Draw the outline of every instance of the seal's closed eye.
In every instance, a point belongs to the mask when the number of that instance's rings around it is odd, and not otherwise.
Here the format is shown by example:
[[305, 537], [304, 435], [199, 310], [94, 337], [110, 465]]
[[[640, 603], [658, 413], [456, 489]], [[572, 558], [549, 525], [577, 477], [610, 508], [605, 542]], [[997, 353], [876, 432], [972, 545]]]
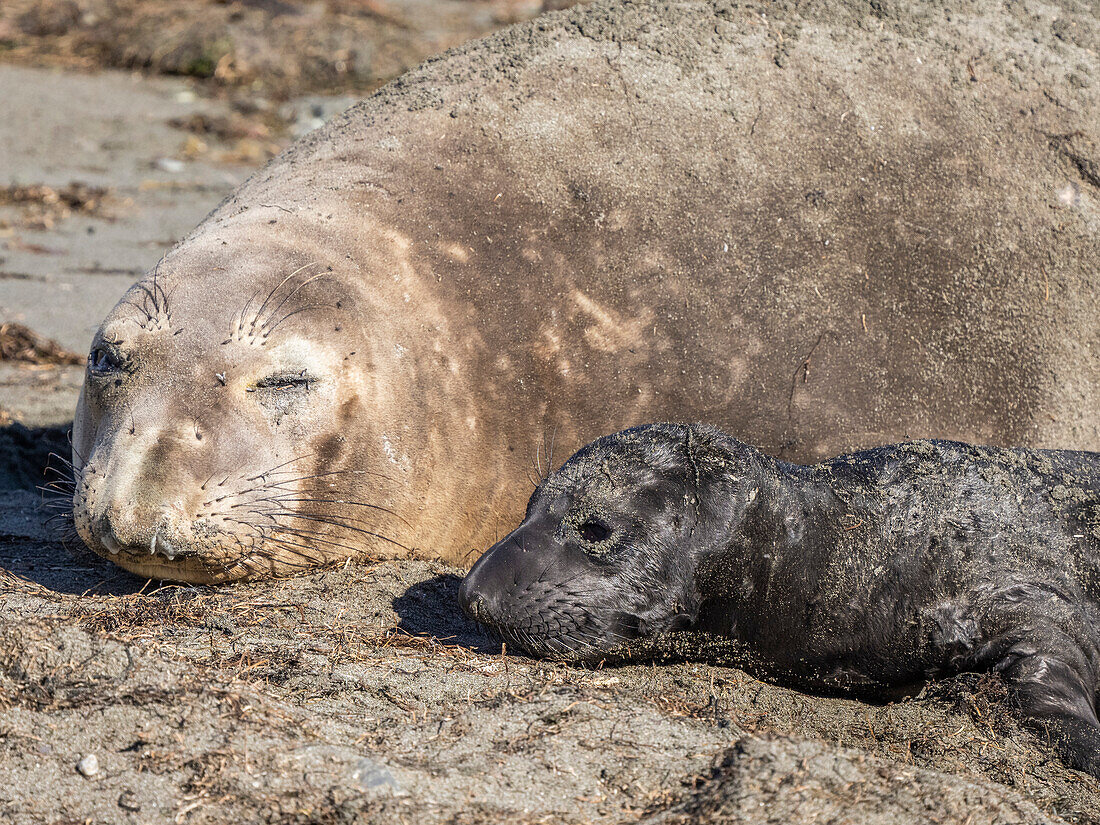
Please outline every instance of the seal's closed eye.
[[264, 378], [255, 383], [254, 389], [259, 390], [290, 391], [297, 390], [309, 390], [311, 386], [316, 383], [318, 379], [311, 375], [304, 369], [298, 372], [282, 373], [277, 373]]

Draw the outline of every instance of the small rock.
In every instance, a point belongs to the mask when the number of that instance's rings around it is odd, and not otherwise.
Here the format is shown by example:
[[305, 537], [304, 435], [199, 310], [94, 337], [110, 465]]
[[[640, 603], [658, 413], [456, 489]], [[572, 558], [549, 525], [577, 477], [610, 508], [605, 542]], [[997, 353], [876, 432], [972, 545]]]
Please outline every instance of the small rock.
[[135, 812], [141, 811], [141, 806], [137, 799], [136, 795], [131, 790], [126, 790], [121, 793], [118, 800], [118, 806], [124, 810]]
[[1080, 200], [1080, 188], [1075, 182], [1071, 182], [1057, 192], [1057, 197], [1059, 202], [1064, 206], [1076, 206]]
[[174, 174], [182, 172], [185, 167], [184, 163], [178, 159], [162, 157], [154, 161], [153, 165], [156, 169]]
[[88, 754], [81, 759], [77, 764], [76, 768], [79, 773], [86, 777], [93, 777], [99, 770], [99, 765], [98, 760], [95, 754]]
[[362, 791], [369, 793], [405, 795], [404, 789], [387, 767], [368, 758], [361, 758], [358, 762], [352, 772], [352, 777], [357, 783]]

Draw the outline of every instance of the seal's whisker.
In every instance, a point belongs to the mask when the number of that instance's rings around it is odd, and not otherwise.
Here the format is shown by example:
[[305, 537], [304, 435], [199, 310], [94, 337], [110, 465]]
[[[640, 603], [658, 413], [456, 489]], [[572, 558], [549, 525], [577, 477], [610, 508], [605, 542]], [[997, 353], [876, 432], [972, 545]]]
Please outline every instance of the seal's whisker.
[[308, 497], [306, 498], [288, 498], [281, 496], [270, 497], [270, 500], [285, 504], [303, 503], [320, 504], [339, 504], [360, 507], [384, 512], [396, 518], [401, 521], [407, 526], [412, 527], [410, 523], [394, 511], [383, 506], [351, 500], [339, 499], [324, 499]]
[[253, 301], [262, 291], [262, 287], [251, 294], [237, 315], [234, 319], [230, 329], [230, 339], [239, 332], [243, 330], [246, 314]]
[[[265, 539], [265, 545], [272, 544], [277, 546], [284, 551], [293, 553], [308, 562], [312, 565], [325, 560], [324, 555], [319, 555], [314, 548], [308, 545], [296, 543], [284, 538], [273, 536]], [[285, 559], [280, 559], [280, 563], [288, 563]]]
[[47, 479], [43, 484], [35, 486], [39, 493], [39, 507], [49, 514], [44, 521], [49, 530], [62, 532], [62, 542], [67, 543], [69, 539], [77, 533], [75, 524], [74, 505], [74, 497], [77, 487], [76, 473], [77, 469], [71, 461], [51, 451], [48, 456], [48, 462], [42, 473]]
[[[314, 531], [304, 530], [300, 528], [290, 528], [280, 527], [275, 529], [280, 533], [294, 536], [307, 541], [315, 542], [346, 551], [354, 556], [360, 555], [361, 551], [355, 547], [339, 542], [324, 538], [325, 534]], [[271, 537], [276, 540], [281, 540], [279, 534]]]
[[73, 505], [65, 500], [71, 498], [71, 496], [67, 496], [56, 490], [45, 487], [38, 487], [42, 495], [41, 505], [43, 509], [54, 512], [51, 518], [57, 515], [62, 515], [71, 516], [73, 512]]
[[153, 320], [147, 309], [128, 299], [124, 299], [119, 302], [119, 306], [128, 305], [134, 308], [138, 312], [142, 314], [147, 320]]
[[284, 481], [279, 483], [290, 483], [293, 481], [306, 480], [337, 475], [369, 475], [391, 481], [395, 480], [392, 477], [376, 471], [357, 469], [344, 469], [327, 471]]
[[544, 481], [549, 476], [552, 471], [553, 465], [553, 459], [556, 442], [556, 436], [558, 429], [557, 424], [551, 434], [551, 439], [547, 459], [546, 472], [543, 478]]
[[283, 323], [290, 318], [301, 313], [318, 309], [336, 309], [335, 305], [327, 304], [314, 304], [302, 307], [286, 314], [274, 324], [270, 326], [265, 325], [261, 327], [261, 336], [265, 338], [269, 337], [274, 330]]
[[71, 427], [66, 434], [66, 438], [69, 445], [77, 459], [81, 462], [82, 467], [88, 464], [87, 458], [78, 450], [73, 442], [73, 433]]
[[395, 545], [408, 552], [412, 550], [396, 540], [379, 533], [345, 524], [339, 521], [310, 514], [306, 514], [287, 512], [282, 514], [284, 516], [322, 523], [339, 528], [358, 533], [374, 537]]
[[301, 272], [311, 266], [320, 264], [315, 261], [301, 266], [287, 276], [276, 286], [271, 290], [263, 302], [256, 311], [254, 318], [250, 326], [250, 332], [255, 330], [256, 321], [260, 318], [268, 304], [274, 297], [277, 292], [286, 284]]
[[153, 289], [154, 305], [157, 310], [158, 314], [162, 313], [170, 319], [169, 302], [168, 296], [163, 287], [158, 281], [159, 271], [164, 259], [162, 257], [153, 268]]
[[[292, 297], [298, 293], [302, 289], [309, 284], [328, 274], [327, 272], [321, 272], [305, 279], [286, 295], [276, 307], [274, 307], [268, 315], [268, 320], [282, 309]], [[261, 325], [261, 330], [263, 329], [263, 325]]]
[[[282, 503], [278, 498], [273, 496], [263, 495], [244, 501], [237, 502], [228, 506], [229, 510], [254, 507], [265, 502], [283, 510]], [[267, 493], [271, 491], [266, 486], [253, 490], [246, 491], [247, 495], [253, 492], [262, 493]]]
[[[154, 286], [152, 289], [144, 282], [139, 281], [135, 286], [144, 294], [143, 302], [151, 302], [154, 309], [158, 317], [162, 313], [163, 309], [157, 291], [154, 279]], [[148, 320], [155, 320], [155, 316], [146, 308], [144, 310]]]
[[37, 488], [40, 493], [40, 499], [41, 505], [44, 509], [54, 511], [64, 511], [71, 512], [73, 508], [72, 501], [72, 489], [67, 490], [49, 485], [44, 485]]
[[57, 494], [70, 494], [75, 491], [77, 485], [75, 479], [71, 474], [65, 473], [59, 470], [47, 468], [43, 473], [50, 473], [55, 476], [46, 480], [42, 485], [37, 485], [37, 489], [41, 491], [48, 491]]
[[62, 456], [54, 452], [50, 452], [47, 457], [48, 461], [50, 462], [45, 469], [46, 471], [53, 470], [57, 471], [53, 463], [58, 462], [71, 471], [75, 469], [73, 462], [69, 459]]
[[250, 477], [243, 479], [246, 481], [254, 481], [263, 478], [264, 476], [274, 474], [282, 468], [290, 464], [316, 456], [316, 452], [295, 456], [262, 472]]
[[[293, 511], [279, 510], [281, 511], [264, 513], [269, 517], [279, 517], [296, 518], [315, 522], [319, 521], [319, 517], [309, 513], [303, 513], [299, 511]], [[343, 516], [338, 518], [341, 527], [353, 531], [358, 528], [351, 527], [352, 524], [362, 525], [368, 529], [374, 529], [378, 527], [376, 523], [348, 516]]]
[[263, 552], [268, 545], [277, 544], [287, 544], [297, 547], [301, 550], [308, 550], [315, 554], [318, 552], [317, 548], [305, 544], [301, 544], [291, 541], [291, 538], [299, 538], [288, 532], [289, 538], [279, 534], [279, 527], [277, 526], [270, 529], [262, 529], [259, 533], [259, 543], [256, 549]]

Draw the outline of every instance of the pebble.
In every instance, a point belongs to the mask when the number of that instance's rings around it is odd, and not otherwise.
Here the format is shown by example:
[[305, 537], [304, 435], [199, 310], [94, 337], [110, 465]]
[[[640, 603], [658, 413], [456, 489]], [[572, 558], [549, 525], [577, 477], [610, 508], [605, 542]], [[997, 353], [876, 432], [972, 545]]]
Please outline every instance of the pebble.
[[77, 764], [76, 768], [79, 773], [86, 777], [93, 777], [99, 770], [99, 765], [98, 760], [95, 754], [88, 754], [81, 759]]
[[154, 161], [154, 167], [162, 171], [172, 173], [178, 173], [183, 171], [185, 167], [184, 163], [178, 159], [161, 157]]
[[352, 772], [352, 777], [357, 783], [362, 791], [372, 794], [381, 794], [406, 795], [406, 791], [386, 766], [367, 758], [360, 758]]

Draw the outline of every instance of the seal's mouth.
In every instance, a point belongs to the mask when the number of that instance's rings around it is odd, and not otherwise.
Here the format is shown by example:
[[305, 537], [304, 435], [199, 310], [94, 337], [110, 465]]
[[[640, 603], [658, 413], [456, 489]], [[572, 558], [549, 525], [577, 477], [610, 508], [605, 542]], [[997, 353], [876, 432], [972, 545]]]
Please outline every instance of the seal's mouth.
[[200, 485], [189, 475], [167, 482], [146, 476], [107, 475], [96, 464], [73, 465], [63, 515], [65, 522], [90, 550], [136, 575], [200, 584], [293, 575], [331, 565], [372, 552], [380, 557], [410, 550], [393, 536], [397, 522], [408, 525], [393, 508], [363, 500], [363, 475], [381, 475], [358, 469], [331, 469], [324, 462], [303, 463], [312, 453], [276, 463], [262, 472], [248, 466], [234, 473], [214, 472]]
[[198, 583], [216, 583], [217, 579], [213, 577], [208, 569], [194, 558], [167, 560], [162, 557], [121, 556], [111, 557], [113, 561], [128, 572], [141, 578]]
[[177, 556], [185, 555], [186, 551], [178, 551], [176, 545], [165, 537], [161, 532], [157, 531], [152, 537], [148, 546], [125, 545], [116, 540], [114, 536], [107, 534], [97, 535], [99, 542], [107, 553], [113, 556], [124, 554], [130, 557], [141, 558], [145, 556], [151, 557], [160, 555], [169, 562], [175, 561]]
[[507, 646], [508, 651], [519, 650], [533, 658], [546, 659], [573, 664], [594, 664], [606, 660], [608, 651], [615, 646], [604, 647], [598, 644], [595, 636], [578, 627], [553, 633], [548, 632], [553, 625], [559, 623], [552, 621], [545, 625], [530, 623], [520, 624], [495, 621], [485, 613], [481, 613], [482, 620], [467, 612], [468, 616], [475, 621], [482, 630]]
[[92, 542], [85, 541], [91, 549], [130, 573], [144, 578], [201, 583], [210, 583], [234, 578], [229, 572], [229, 567], [212, 565], [196, 550], [171, 541], [158, 533], [150, 541], [149, 545], [123, 544], [110, 534], [95, 535]]

